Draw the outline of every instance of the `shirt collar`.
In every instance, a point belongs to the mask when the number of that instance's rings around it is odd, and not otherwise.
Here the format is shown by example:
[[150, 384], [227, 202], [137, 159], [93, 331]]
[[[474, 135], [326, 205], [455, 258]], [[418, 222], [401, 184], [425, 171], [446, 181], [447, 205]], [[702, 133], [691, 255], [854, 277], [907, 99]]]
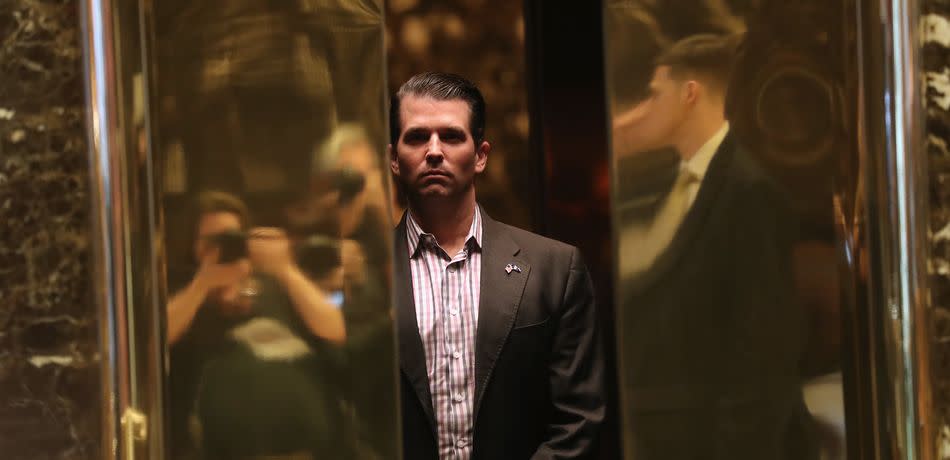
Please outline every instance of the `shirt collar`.
[[[410, 258], [414, 258], [420, 251], [423, 247], [425, 242], [429, 241], [433, 244], [437, 244], [433, 234], [425, 232], [413, 217], [411, 211], [406, 210], [407, 230], [407, 239], [409, 254]], [[482, 246], [482, 225], [480, 211], [480, 207], [476, 204], [473, 220], [465, 241], [466, 247], [470, 250], [480, 250]]]
[[695, 178], [702, 182], [714, 155], [720, 146], [729, 131], [729, 123], [725, 122], [715, 134], [688, 160], [681, 162], [681, 168], [689, 170]]

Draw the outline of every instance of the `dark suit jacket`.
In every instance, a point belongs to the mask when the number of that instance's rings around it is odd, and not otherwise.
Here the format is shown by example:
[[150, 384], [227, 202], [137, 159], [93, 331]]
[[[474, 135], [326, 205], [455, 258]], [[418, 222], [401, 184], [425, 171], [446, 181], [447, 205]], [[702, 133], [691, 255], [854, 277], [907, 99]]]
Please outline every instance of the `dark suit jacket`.
[[[475, 396], [472, 458], [478, 460], [529, 459], [587, 459], [604, 414], [602, 357], [595, 325], [594, 299], [589, 274], [576, 248], [496, 222], [482, 212], [483, 232], [479, 310], [475, 348]], [[395, 229], [396, 254], [394, 275], [399, 342], [404, 453], [405, 460], [438, 459], [437, 438], [424, 352], [417, 325], [407, 253], [406, 217]], [[506, 273], [507, 264], [518, 265], [523, 271]]]
[[695, 201], [666, 252], [644, 276], [621, 281], [622, 314], [618, 329], [626, 456], [640, 460], [720, 459], [727, 460], [805, 460], [817, 458], [810, 430], [810, 418], [803, 402], [798, 368], [804, 342], [804, 314], [795, 301], [790, 255], [797, 227], [788, 202], [778, 186], [730, 136], [726, 137], [710, 164]]

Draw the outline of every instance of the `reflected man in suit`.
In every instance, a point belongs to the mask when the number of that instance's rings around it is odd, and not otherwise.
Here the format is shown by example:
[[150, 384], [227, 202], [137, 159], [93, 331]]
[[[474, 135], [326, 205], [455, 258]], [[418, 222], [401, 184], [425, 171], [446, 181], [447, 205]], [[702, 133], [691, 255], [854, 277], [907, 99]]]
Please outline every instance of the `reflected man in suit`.
[[397, 91], [391, 107], [391, 170], [408, 197], [408, 209], [395, 230], [395, 283], [400, 363], [404, 458], [413, 460], [456, 459], [588, 459], [604, 413], [601, 352], [599, 348], [591, 280], [577, 248], [494, 221], [476, 204], [475, 177], [485, 169], [490, 146], [484, 139], [485, 103], [479, 89], [463, 78], [450, 74], [426, 73], [412, 77]]
[[723, 111], [735, 50], [735, 39], [711, 35], [697, 35], [677, 42], [658, 57], [648, 99], [615, 118], [615, 139], [626, 152], [673, 148], [681, 160], [668, 193], [657, 201], [649, 224], [623, 223], [620, 236], [622, 312], [619, 333], [620, 359], [627, 457], [640, 460], [737, 459], [804, 460], [817, 458], [810, 432], [810, 417], [803, 403], [798, 366], [804, 342], [803, 312], [796, 306], [790, 258], [796, 231], [790, 205], [780, 189], [731, 133]]

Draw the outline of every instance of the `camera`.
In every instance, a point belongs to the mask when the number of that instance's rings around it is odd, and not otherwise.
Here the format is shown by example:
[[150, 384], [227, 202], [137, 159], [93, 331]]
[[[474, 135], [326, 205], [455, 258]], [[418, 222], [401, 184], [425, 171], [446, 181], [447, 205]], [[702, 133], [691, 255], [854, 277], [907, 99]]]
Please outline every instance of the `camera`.
[[295, 249], [295, 258], [302, 269], [309, 275], [313, 277], [318, 278], [325, 276], [331, 270], [341, 265], [342, 263], [339, 240], [325, 235], [316, 234], [309, 237], [299, 243]]
[[248, 256], [247, 233], [240, 231], [232, 230], [216, 234], [211, 237], [211, 241], [218, 247], [219, 251], [218, 263], [226, 264], [227, 263], [232, 263]]
[[339, 201], [341, 205], [349, 204], [355, 196], [359, 194], [365, 187], [365, 178], [360, 172], [350, 169], [343, 169], [333, 173], [330, 180], [334, 189], [338, 190], [340, 194]]
[[[294, 258], [305, 272], [314, 277], [320, 277], [325, 275], [332, 269], [341, 265], [340, 243], [338, 239], [323, 235], [317, 234], [309, 237], [294, 245]], [[246, 232], [231, 230], [212, 235], [210, 239], [219, 249], [218, 263], [224, 264], [232, 263], [248, 256], [248, 236]]]

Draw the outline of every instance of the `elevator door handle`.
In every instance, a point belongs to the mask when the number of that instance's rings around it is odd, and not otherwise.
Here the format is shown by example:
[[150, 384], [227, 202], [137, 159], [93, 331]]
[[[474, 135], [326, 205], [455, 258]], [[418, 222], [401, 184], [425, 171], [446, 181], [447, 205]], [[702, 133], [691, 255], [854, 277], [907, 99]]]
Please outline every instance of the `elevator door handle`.
[[121, 418], [121, 423], [125, 439], [125, 447], [124, 458], [127, 460], [135, 460], [136, 457], [137, 445], [148, 439], [148, 427], [146, 415], [136, 408], [128, 407], [124, 412]]

